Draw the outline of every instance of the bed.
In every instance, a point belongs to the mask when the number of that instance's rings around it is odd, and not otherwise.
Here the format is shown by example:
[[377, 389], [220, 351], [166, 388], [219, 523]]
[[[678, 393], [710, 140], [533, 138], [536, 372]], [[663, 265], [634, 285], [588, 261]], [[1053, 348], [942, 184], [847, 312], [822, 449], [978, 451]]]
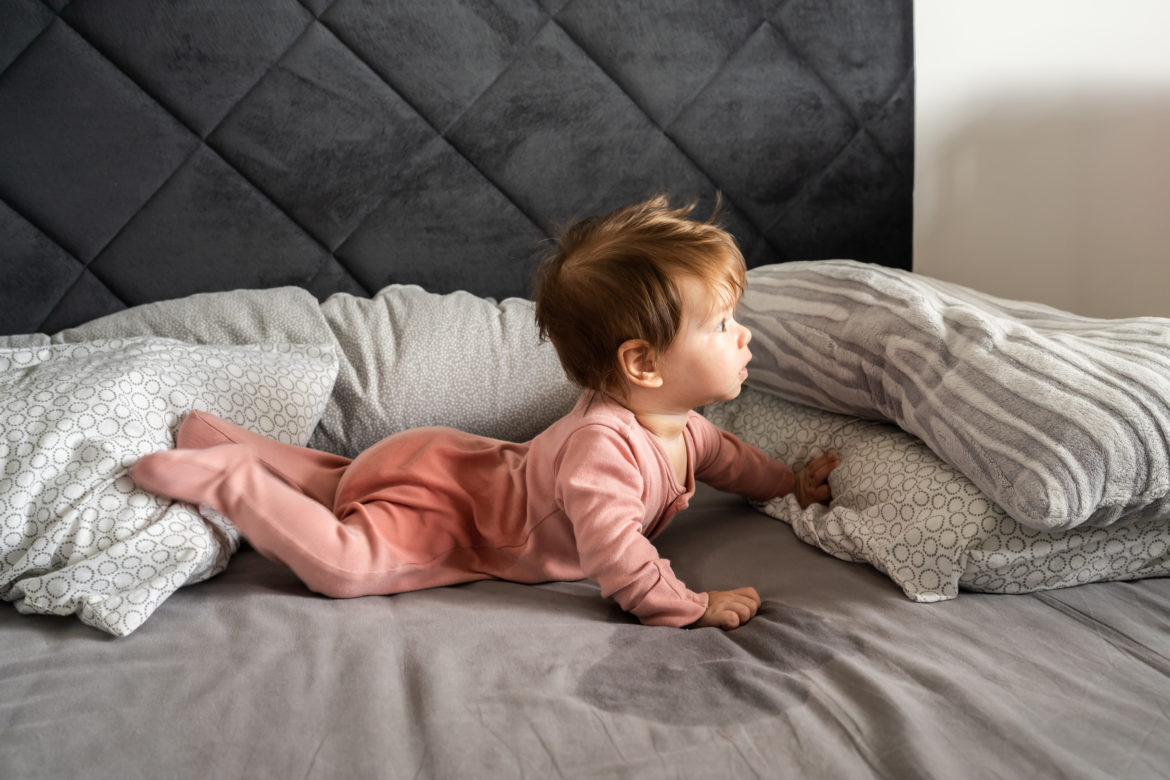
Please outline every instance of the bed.
[[[1170, 571], [1167, 445], [1170, 326], [1164, 319], [1093, 320], [924, 278], [911, 272], [914, 77], [911, 3], [847, 1], [614, 3], [562, 0], [188, 2], [13, 0], [0, 7], [0, 444], [0, 596], [0, 777], [1165, 777], [1170, 761]], [[758, 506], [705, 487], [655, 544], [693, 590], [755, 585], [764, 599], [759, 615], [737, 631], [643, 627], [584, 581], [529, 586], [491, 580], [388, 597], [326, 600], [247, 546], [222, 516], [136, 491], [125, 471], [138, 455], [168, 446], [184, 412], [199, 407], [280, 439], [351, 455], [394, 430], [435, 423], [522, 441], [564, 412], [577, 395], [532, 324], [528, 277], [557, 225], [661, 192], [709, 211], [717, 198], [752, 270], [739, 317], [754, 330], [752, 377], [739, 400], [703, 410], [715, 422], [796, 465], [830, 448], [843, 453], [832, 506], [804, 509], [785, 499]]]

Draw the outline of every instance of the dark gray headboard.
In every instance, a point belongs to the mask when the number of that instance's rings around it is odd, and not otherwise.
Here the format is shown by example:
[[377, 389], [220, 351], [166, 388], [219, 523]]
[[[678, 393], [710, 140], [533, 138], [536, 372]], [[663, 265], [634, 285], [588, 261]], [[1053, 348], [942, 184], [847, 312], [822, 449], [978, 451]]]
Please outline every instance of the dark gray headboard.
[[134, 304], [212, 290], [297, 284], [323, 298], [339, 290], [368, 295], [388, 283], [417, 283], [439, 292], [461, 288], [489, 296], [527, 295], [530, 272], [548, 234], [567, 219], [601, 212], [666, 188], [679, 200], [725, 196], [725, 216], [751, 264], [842, 256], [910, 268], [913, 160], [913, 53], [911, 0], [657, 0], [246, 0], [4, 0], [0, 5], [0, 333], [52, 332]]

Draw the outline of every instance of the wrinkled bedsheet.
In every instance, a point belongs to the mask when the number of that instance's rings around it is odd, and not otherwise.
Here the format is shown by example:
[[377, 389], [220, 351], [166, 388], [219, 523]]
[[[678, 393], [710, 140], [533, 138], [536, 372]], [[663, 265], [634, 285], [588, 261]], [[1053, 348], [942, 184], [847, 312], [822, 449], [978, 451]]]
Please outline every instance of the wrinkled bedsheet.
[[1025, 596], [972, 594], [929, 606], [908, 601], [893, 583], [867, 565], [844, 563], [799, 542], [788, 527], [752, 509], [740, 499], [704, 488], [658, 544], [690, 587], [705, 589], [755, 585], [765, 601], [752, 623], [731, 633], [640, 626], [585, 582], [529, 586], [489, 581], [404, 595], [335, 601], [311, 595], [288, 571], [247, 549], [234, 558], [225, 574], [177, 593], [133, 636], [117, 640], [69, 619], [19, 615], [10, 605], [0, 605], [0, 772], [4, 778], [657, 777], [1164, 777], [1170, 764], [1170, 579], [1101, 584]]

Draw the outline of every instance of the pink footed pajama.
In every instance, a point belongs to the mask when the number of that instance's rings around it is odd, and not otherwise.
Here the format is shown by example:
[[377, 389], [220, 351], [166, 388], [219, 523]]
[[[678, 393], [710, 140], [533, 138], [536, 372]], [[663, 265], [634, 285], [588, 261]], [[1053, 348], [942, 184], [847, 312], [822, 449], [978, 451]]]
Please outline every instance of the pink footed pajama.
[[793, 490], [792, 470], [692, 413], [684, 435], [688, 454], [688, 479], [679, 485], [664, 451], [628, 410], [604, 396], [585, 393], [572, 412], [528, 443], [503, 442], [444, 428], [419, 428], [390, 436], [353, 459], [277, 442], [201, 412], [192, 412], [179, 429], [175, 450], [144, 456], [130, 474], [143, 488], [184, 501], [208, 504], [228, 517], [260, 554], [288, 565], [311, 590], [333, 597], [387, 594], [489, 578], [531, 583], [588, 578], [644, 623], [680, 626], [696, 621], [705, 611], [708, 596], [688, 590], [650, 542], [694, 494], [694, 478], [761, 501]]

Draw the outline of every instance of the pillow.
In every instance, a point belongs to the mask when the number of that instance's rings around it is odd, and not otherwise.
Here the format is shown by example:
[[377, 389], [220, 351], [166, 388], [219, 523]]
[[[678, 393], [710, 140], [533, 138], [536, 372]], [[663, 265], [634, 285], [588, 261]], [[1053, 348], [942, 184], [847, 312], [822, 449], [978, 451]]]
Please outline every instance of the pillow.
[[369, 299], [342, 293], [333, 295], [320, 306], [344, 354], [334, 394], [310, 446], [352, 456], [394, 432], [419, 426], [442, 425], [485, 436], [514, 441], [529, 440], [571, 409], [580, 392], [567, 378], [550, 343], [540, 343], [531, 301], [513, 298], [497, 303], [462, 291], [440, 296], [413, 285], [390, 285]]
[[0, 336], [0, 348], [34, 347], [45, 346], [50, 343], [50, 338], [47, 334], [35, 333], [33, 334], [17, 334]]
[[942, 461], [919, 439], [888, 423], [844, 416], [799, 405], [757, 389], [746, 388], [738, 399], [706, 409], [707, 416], [716, 424], [797, 469], [826, 451], [840, 452], [842, 462], [829, 478], [835, 496], [829, 506], [813, 505], [803, 511], [792, 495], [758, 505], [766, 513], [791, 525], [799, 539], [846, 561], [866, 562], [889, 576], [911, 600], [928, 603], [956, 597], [961, 588], [994, 593], [1023, 593], [1107, 580], [1129, 580], [1170, 574], [1170, 522], [1148, 518], [1060, 531], [1037, 530], [1017, 523], [955, 468]]
[[0, 350], [0, 508], [0, 598], [13, 602], [21, 613], [75, 614], [87, 624], [121, 637], [132, 632], [178, 587], [205, 579], [221, 571], [240, 541], [232, 528], [215, 515], [205, 522], [192, 507], [147, 493], [134, 486], [127, 469], [141, 455], [174, 446], [174, 433], [182, 416], [191, 409], [206, 410], [257, 432], [293, 444], [304, 445], [324, 407], [338, 367], [332, 346], [197, 346], [166, 339], [140, 338]]
[[337, 343], [341, 362], [334, 394], [308, 444], [314, 448], [352, 457], [393, 432], [425, 425], [444, 425], [495, 438], [517, 441], [528, 440], [571, 409], [580, 391], [565, 376], [551, 345], [539, 342], [531, 301], [510, 298], [499, 304], [463, 291], [441, 296], [412, 285], [390, 285], [369, 299], [339, 292], [320, 305], [307, 291], [294, 287], [209, 293], [137, 306], [53, 335], [53, 343], [151, 335], [204, 344]]
[[76, 327], [53, 334], [52, 343], [70, 343], [109, 338], [127, 338], [141, 336], [159, 336], [197, 344], [233, 344], [242, 345], [275, 343], [328, 344], [333, 342], [333, 336], [320, 311], [319, 303], [311, 293], [301, 288], [287, 286], [267, 289], [249, 289], [195, 294], [181, 298], [144, 304], [101, 317]]
[[1088, 319], [1036, 304], [1003, 300], [907, 272], [849, 261], [814, 261], [759, 267], [751, 270], [738, 319], [754, 333], [751, 383], [794, 401], [846, 414], [892, 421], [924, 440], [941, 458], [958, 469], [1021, 524], [1044, 530], [1170, 517], [1170, 320], [1155, 318], [1116, 320]]

